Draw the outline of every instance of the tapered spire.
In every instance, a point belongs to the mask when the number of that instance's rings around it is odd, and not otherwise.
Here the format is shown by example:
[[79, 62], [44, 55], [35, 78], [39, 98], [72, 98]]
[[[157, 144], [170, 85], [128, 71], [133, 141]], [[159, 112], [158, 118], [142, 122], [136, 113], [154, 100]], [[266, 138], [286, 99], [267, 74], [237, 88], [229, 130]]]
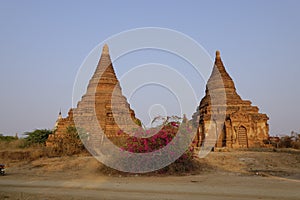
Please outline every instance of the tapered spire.
[[220, 51], [216, 51], [216, 54], [214, 66], [210, 77], [208, 80], [206, 87], [206, 94], [204, 98], [202, 100], [200, 104], [200, 107], [205, 106], [209, 104], [211, 104], [211, 99], [210, 95], [212, 94], [215, 96], [223, 97], [225, 93], [226, 96], [224, 97], [227, 105], [235, 104], [236, 102], [240, 102], [242, 101], [241, 97], [237, 94], [234, 82], [230, 76], [227, 72], [224, 66], [221, 58]]
[[238, 94], [237, 94], [234, 82], [233, 81], [229, 74], [227, 72], [222, 61], [220, 51], [216, 51], [216, 56], [213, 70], [211, 75], [208, 81], [207, 85], [209, 88], [209, 90], [217, 90], [224, 89], [226, 94], [227, 103], [231, 104], [230, 103], [232, 99], [240, 101], [242, 100]]
[[219, 58], [217, 59], [221, 58], [220, 53], [220, 51], [218, 49], [216, 52], [216, 58]]
[[[104, 133], [109, 137], [115, 137], [119, 130], [123, 130], [128, 127], [132, 130], [133, 125], [136, 126], [135, 121], [136, 120], [134, 111], [130, 107], [129, 103], [127, 101], [126, 97], [122, 95], [122, 91], [119, 82], [115, 73], [109, 53], [109, 49], [107, 43], [103, 47], [99, 61], [97, 66], [95, 72], [90, 80], [88, 85], [86, 94], [83, 96], [81, 101], [79, 102], [75, 111], [75, 118], [82, 123], [81, 126], [85, 129], [90, 131], [90, 133], [96, 133], [95, 130], [97, 130], [99, 125]], [[92, 123], [91, 120], [95, 120]]]
[[[215, 88], [217, 86], [219, 90], [222, 86], [223, 87], [226, 89], [230, 89], [235, 90], [235, 86], [233, 81], [229, 74], [227, 72], [224, 66], [221, 58], [220, 51], [216, 51], [216, 56], [213, 71], [209, 79], [208, 84], [210, 84], [210, 82], [214, 82], [215, 86], [214, 84]], [[216, 81], [218, 84], [219, 85], [216, 85]], [[221, 80], [220, 78], [221, 76]]]
[[109, 48], [107, 44], [106, 43], [103, 47], [102, 54], [109, 54]]
[[108, 77], [115, 80], [114, 81], [114, 82], [118, 82], [116, 77], [115, 72], [113, 68], [111, 59], [109, 53], [109, 48], [107, 44], [106, 43], [103, 47], [100, 59], [99, 61], [93, 78], [98, 80], [101, 77]]

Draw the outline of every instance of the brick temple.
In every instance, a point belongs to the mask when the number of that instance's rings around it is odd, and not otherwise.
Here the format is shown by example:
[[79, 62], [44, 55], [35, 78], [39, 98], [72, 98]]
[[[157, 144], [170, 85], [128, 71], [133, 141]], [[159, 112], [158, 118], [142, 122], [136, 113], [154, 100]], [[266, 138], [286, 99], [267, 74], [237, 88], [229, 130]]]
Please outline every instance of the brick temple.
[[67, 117], [63, 118], [60, 112], [55, 127], [54, 134], [50, 135], [47, 141], [47, 146], [53, 145], [55, 137], [63, 137], [63, 135], [69, 126], [75, 126], [76, 121], [76, 128], [84, 129], [85, 132], [90, 134], [91, 139], [99, 138], [96, 135], [100, 127], [108, 139], [109, 138], [113, 138], [125, 136], [126, 133], [120, 134], [120, 130], [130, 131], [135, 127], [140, 126], [140, 121], [135, 116], [134, 112], [127, 101], [126, 97], [122, 95], [122, 91], [118, 80], [115, 73], [109, 53], [109, 49], [107, 45], [104, 45], [97, 67], [92, 77], [89, 82], [86, 92], [78, 103], [76, 108], [70, 110]]
[[[269, 118], [266, 114], [259, 113], [259, 110], [257, 106], [252, 106], [250, 101], [241, 99], [241, 97], [237, 94], [234, 82], [226, 70], [221, 59], [220, 52], [217, 51], [214, 65], [212, 73], [207, 83], [205, 95], [201, 101], [196, 113], [193, 116], [193, 122], [199, 126], [196, 138], [197, 146], [201, 146], [205, 140], [205, 138], [209, 138], [210, 134], [216, 134], [217, 140], [215, 147], [220, 148], [224, 147], [231, 148], [237, 148], [260, 147], [265, 146], [263, 141], [268, 139], [269, 126], [267, 122]], [[223, 94], [224, 98], [224, 101], [217, 101], [217, 109], [213, 110], [211, 95], [215, 98], [221, 97]], [[225, 117], [221, 120], [218, 120], [218, 115], [222, 114]], [[224, 112], [220, 114], [216, 112]]]

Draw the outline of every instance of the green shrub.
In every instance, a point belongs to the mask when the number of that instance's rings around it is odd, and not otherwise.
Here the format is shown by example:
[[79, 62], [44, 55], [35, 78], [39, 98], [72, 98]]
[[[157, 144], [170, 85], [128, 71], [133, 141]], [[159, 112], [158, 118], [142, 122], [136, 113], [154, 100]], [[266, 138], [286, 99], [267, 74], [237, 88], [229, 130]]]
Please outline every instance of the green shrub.
[[52, 132], [51, 130], [43, 129], [37, 129], [32, 132], [27, 132], [23, 134], [27, 136], [24, 140], [24, 147], [28, 147], [34, 145], [38, 145], [40, 144], [45, 145], [46, 140], [47, 140], [49, 135], [53, 133]]
[[0, 134], [0, 141], [9, 142], [19, 139], [17, 137], [11, 136], [3, 136], [3, 134]]

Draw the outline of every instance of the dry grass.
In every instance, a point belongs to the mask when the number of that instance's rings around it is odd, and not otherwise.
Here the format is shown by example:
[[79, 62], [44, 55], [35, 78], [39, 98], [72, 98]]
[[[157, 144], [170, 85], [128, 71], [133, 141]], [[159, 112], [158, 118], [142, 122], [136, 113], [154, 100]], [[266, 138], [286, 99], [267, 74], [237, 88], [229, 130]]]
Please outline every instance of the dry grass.
[[[213, 173], [248, 175], [264, 175], [287, 176], [300, 175], [300, 153], [276, 152], [239, 151], [235, 151], [231, 152], [213, 152], [203, 159], [197, 159], [195, 162], [197, 168], [191, 171], [177, 173], [179, 172], [171, 165], [168, 171], [164, 173], [158, 171], [145, 174], [139, 174], [139, 176], [158, 176], [202, 174]], [[41, 157], [37, 159], [32, 159], [36, 156], [26, 151], [16, 151], [8, 153], [7, 151], [2, 151], [0, 154], [0, 162], [4, 162], [8, 167], [7, 173], [16, 173], [25, 176], [56, 176], [61, 177], [100, 176], [135, 176], [135, 174], [125, 173], [109, 168], [100, 163], [94, 158], [90, 156], [84, 155], [68, 156], [48, 158], [49, 157]], [[9, 157], [9, 160], [3, 159], [5, 157]]]
[[22, 144], [23, 146], [24, 140], [22, 139], [17, 139], [19, 140], [7, 141], [0, 141], [0, 150], [12, 150], [21, 149]]
[[[33, 161], [44, 158], [61, 157], [63, 156], [61, 152], [53, 148], [47, 147], [44, 145], [40, 144], [32, 145], [29, 147], [24, 148], [24, 141], [21, 139], [17, 140], [16, 140], [9, 142], [1, 141], [0, 144], [0, 163], [7, 163], [5, 164], [14, 163], [20, 161], [32, 162]], [[89, 155], [86, 151], [82, 151], [74, 155], [82, 155], [86, 156]]]
[[[227, 152], [213, 152], [203, 159], [197, 159], [195, 160], [187, 166], [182, 166], [173, 164], [164, 169], [143, 175], [147, 176], [155, 176], [196, 174], [221, 172], [222, 173], [233, 173], [251, 175], [264, 174], [268, 173], [274, 175], [284, 176], [292, 174], [300, 174], [300, 151], [292, 149], [251, 149], [231, 150]], [[72, 173], [76, 175], [81, 174], [93, 174], [117, 176], [130, 176], [133, 174], [123, 173], [105, 166], [92, 157], [86, 152], [71, 156], [58, 156], [53, 153], [52, 150], [41, 145], [27, 148], [20, 148], [21, 140], [17, 140], [9, 143], [3, 142], [0, 143], [0, 163], [3, 163], [7, 165], [11, 172], [33, 173], [38, 175], [56, 172], [64, 175], [65, 171], [68, 174]], [[185, 170], [181, 169], [184, 167], [189, 167]]]
[[257, 149], [253, 150], [247, 150], [227, 152], [215, 152], [211, 153], [205, 158], [200, 161], [206, 163], [209, 165], [216, 171], [243, 174], [249, 175], [266, 174], [270, 174], [274, 175], [283, 176], [293, 174], [300, 174], [300, 151], [292, 149], [280, 149], [276, 151], [265, 149], [260, 150]]

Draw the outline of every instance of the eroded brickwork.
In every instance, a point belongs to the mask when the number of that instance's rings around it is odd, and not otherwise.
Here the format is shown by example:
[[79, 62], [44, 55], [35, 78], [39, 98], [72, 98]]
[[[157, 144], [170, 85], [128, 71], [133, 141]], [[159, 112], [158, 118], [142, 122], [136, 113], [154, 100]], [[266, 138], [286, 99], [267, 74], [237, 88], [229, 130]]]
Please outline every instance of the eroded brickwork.
[[127, 132], [140, 125], [140, 121], [136, 117], [127, 100], [122, 94], [120, 84], [116, 76], [109, 53], [108, 45], [104, 45], [101, 56], [94, 74], [90, 80], [85, 95], [83, 95], [81, 101], [78, 102], [77, 107], [71, 110], [67, 118], [59, 118], [57, 122], [55, 133], [48, 138], [47, 145], [49, 146], [53, 143], [52, 140], [57, 134], [62, 136], [68, 126], [74, 126], [76, 123], [76, 128], [84, 131], [85, 133], [90, 134], [91, 140], [94, 138], [95, 141], [100, 139], [97, 136], [100, 128], [108, 138], [121, 137], [126, 135], [125, 133], [119, 134], [120, 130]]
[[[250, 101], [241, 99], [241, 98], [237, 93], [233, 80], [226, 71], [220, 56], [220, 52], [217, 50], [213, 71], [208, 81], [204, 98], [201, 101], [196, 113], [193, 115], [193, 122], [199, 125], [196, 141], [197, 146], [201, 146], [206, 138], [208, 138], [214, 134], [217, 136], [217, 140], [216, 147], [240, 148], [257, 147], [265, 146], [263, 140], [268, 139], [269, 126], [267, 122], [269, 118], [266, 114], [259, 113], [258, 107], [252, 106]], [[213, 106], [213, 99], [217, 105]], [[217, 118], [222, 115], [222, 120]], [[224, 98], [224, 100], [218, 99], [219, 98]]]

